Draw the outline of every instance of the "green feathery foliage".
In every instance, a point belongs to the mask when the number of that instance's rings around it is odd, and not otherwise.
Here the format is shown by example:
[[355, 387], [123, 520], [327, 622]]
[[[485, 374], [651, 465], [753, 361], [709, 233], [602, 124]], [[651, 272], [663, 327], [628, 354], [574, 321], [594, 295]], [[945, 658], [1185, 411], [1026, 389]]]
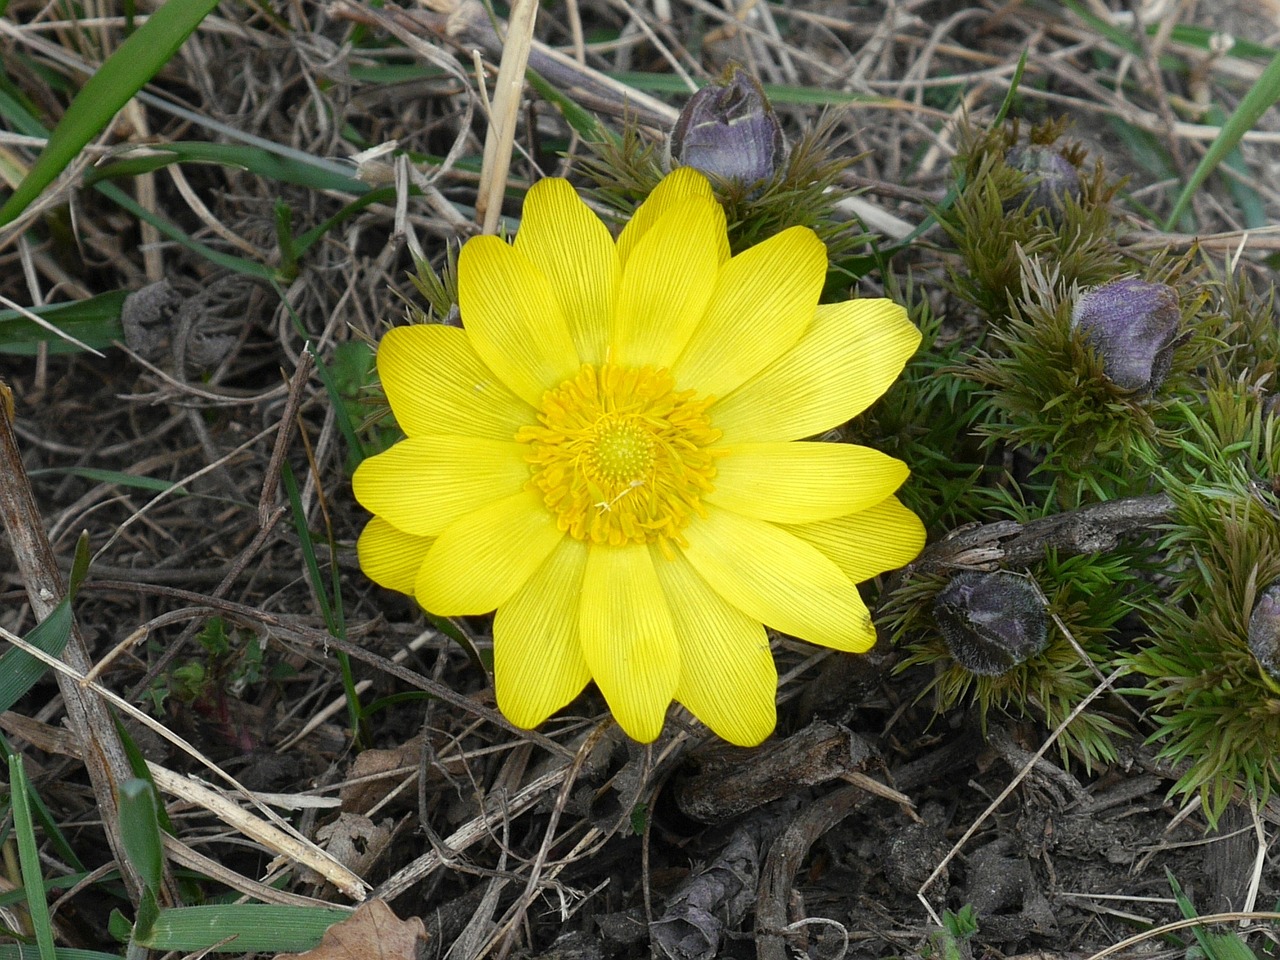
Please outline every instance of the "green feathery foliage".
[[961, 150], [952, 163], [958, 191], [954, 204], [934, 214], [953, 244], [964, 266], [951, 270], [951, 283], [957, 295], [976, 306], [998, 325], [1007, 317], [1011, 302], [1022, 292], [1023, 262], [1038, 258], [1053, 264], [1053, 273], [1063, 285], [1089, 286], [1124, 274], [1130, 266], [1115, 243], [1111, 203], [1118, 186], [1109, 181], [1100, 160], [1087, 173], [1084, 169], [1086, 155], [1078, 145], [1059, 143], [1065, 123], [1057, 120], [1032, 129], [1026, 146], [1053, 151], [1078, 177], [1078, 189], [1063, 189], [1049, 206], [1037, 205], [1036, 176], [1009, 164], [1008, 157], [1020, 140], [1017, 123], [984, 132], [967, 129], [962, 133]]
[[[1051, 482], [1058, 506], [1070, 509], [1087, 502], [1150, 492], [1150, 475], [1136, 466], [1131, 453], [1138, 446], [1167, 446], [1170, 442], [1167, 408], [1172, 399], [1189, 388], [1195, 370], [1218, 345], [1212, 334], [1218, 325], [1205, 322], [1201, 308], [1206, 295], [1194, 290], [1182, 296], [1182, 334], [1173, 353], [1169, 376], [1151, 393], [1120, 387], [1106, 375], [1101, 353], [1072, 322], [1072, 312], [1081, 290], [1076, 286], [1064, 287], [1055, 263], [1022, 259], [1021, 295], [1010, 304], [1008, 319], [987, 338], [988, 352], [980, 352], [969, 367], [956, 370], [957, 375], [978, 382], [984, 389], [982, 419], [975, 429], [992, 444], [1017, 450], [1034, 461], [1028, 476], [1044, 476]], [[1178, 284], [1186, 263], [1153, 264], [1144, 277], [1152, 282]]]
[[1214, 823], [1238, 788], [1264, 802], [1280, 782], [1280, 684], [1263, 669], [1248, 646], [1249, 619], [1260, 592], [1280, 577], [1280, 502], [1275, 481], [1280, 474], [1280, 425], [1261, 386], [1218, 370], [1200, 403], [1179, 405], [1188, 427], [1180, 442], [1181, 462], [1163, 469], [1161, 482], [1175, 503], [1174, 517], [1157, 545], [1170, 576], [1171, 592], [1143, 606], [1149, 637], [1126, 661], [1146, 684], [1125, 691], [1148, 699], [1160, 757], [1175, 766], [1178, 777], [1172, 792], [1185, 796], [1199, 793], [1210, 821]]
[[[1065, 721], [1083, 700], [1103, 681], [1114, 657], [1111, 646], [1118, 621], [1132, 609], [1132, 595], [1139, 582], [1128, 556], [1117, 554], [1106, 557], [1080, 556], [1061, 559], [1051, 553], [1033, 572], [1033, 580], [1043, 592], [1052, 624], [1049, 643], [1042, 653], [998, 676], [978, 676], [956, 663], [931, 616], [932, 599], [948, 582], [939, 575], [915, 580], [909, 596], [894, 596], [889, 614], [897, 638], [908, 654], [898, 668], [900, 672], [916, 665], [932, 665], [935, 671], [920, 696], [932, 693], [937, 714], [971, 702], [985, 731], [992, 710], [1017, 719], [1033, 719], [1053, 729]], [[1114, 737], [1126, 732], [1097, 702], [1074, 718], [1064, 729], [1058, 743], [1064, 762], [1073, 755], [1087, 767], [1116, 759]]]

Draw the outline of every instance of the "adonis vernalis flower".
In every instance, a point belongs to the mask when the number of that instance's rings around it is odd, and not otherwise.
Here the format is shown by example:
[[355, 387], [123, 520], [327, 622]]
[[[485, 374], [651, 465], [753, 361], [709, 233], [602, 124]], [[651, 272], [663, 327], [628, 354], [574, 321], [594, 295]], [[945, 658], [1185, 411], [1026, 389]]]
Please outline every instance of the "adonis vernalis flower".
[[864, 446], [804, 441], [857, 415], [887, 388], [920, 342], [902, 307], [882, 298], [818, 305], [827, 267], [826, 249], [809, 228], [793, 227], [731, 258], [723, 213], [703, 175], [683, 167], [666, 177], [615, 240], [565, 180], [545, 179], [530, 189], [514, 245], [489, 235], [470, 239], [458, 257], [458, 295], [464, 328], [423, 324], [391, 329], [381, 342], [376, 359], [385, 394], [407, 439], [362, 463], [353, 480], [356, 498], [375, 515], [358, 539], [359, 560], [368, 577], [443, 616], [496, 613], [493, 625], [495, 689], [499, 708], [518, 727], [535, 727], [595, 681], [623, 730], [638, 741], [655, 739], [673, 698], [730, 743], [753, 746], [773, 731], [777, 675], [764, 626], [840, 651], [863, 652], [876, 636], [855, 584], [913, 559], [924, 542], [921, 522], [892, 495], [908, 474], [905, 464]]

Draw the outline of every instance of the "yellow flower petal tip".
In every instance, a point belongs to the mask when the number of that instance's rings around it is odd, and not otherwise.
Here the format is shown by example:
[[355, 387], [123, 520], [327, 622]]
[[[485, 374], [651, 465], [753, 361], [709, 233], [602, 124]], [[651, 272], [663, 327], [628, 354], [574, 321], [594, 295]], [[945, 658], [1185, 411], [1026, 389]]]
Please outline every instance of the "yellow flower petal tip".
[[470, 239], [458, 259], [459, 302], [464, 328], [399, 328], [386, 336], [377, 361], [389, 402], [408, 438], [360, 467], [353, 482], [356, 498], [374, 514], [357, 544], [361, 566], [375, 583], [405, 593], [438, 616], [494, 611], [494, 670], [498, 705], [518, 727], [532, 728], [572, 702], [592, 680], [627, 735], [645, 742], [660, 736], [671, 702], [681, 703], [716, 735], [741, 746], [760, 744], [773, 731], [778, 678], [765, 627], [846, 652], [866, 651], [876, 634], [856, 583], [911, 560], [924, 543], [920, 521], [892, 495], [907, 475], [906, 465], [867, 448], [807, 441], [859, 413], [885, 391], [918, 346], [920, 336], [900, 306], [884, 299], [817, 305], [826, 270], [825, 251], [810, 231], [795, 227], [730, 259], [724, 216], [704, 175], [683, 167], [664, 179], [615, 239], [565, 181], [545, 180], [531, 188], [514, 245], [489, 236]]

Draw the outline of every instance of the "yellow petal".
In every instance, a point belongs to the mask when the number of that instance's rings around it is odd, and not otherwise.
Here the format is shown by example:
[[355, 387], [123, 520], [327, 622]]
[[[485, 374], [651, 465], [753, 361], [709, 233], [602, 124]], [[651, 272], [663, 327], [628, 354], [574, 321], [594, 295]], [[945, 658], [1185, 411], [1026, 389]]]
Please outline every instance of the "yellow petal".
[[744, 443], [717, 447], [726, 453], [716, 461], [715, 490], [704, 498], [710, 504], [771, 522], [797, 524], [843, 516], [876, 505], [898, 488], [908, 475], [906, 464], [870, 448], [846, 444], [811, 442]]
[[403, 440], [386, 451], [362, 461], [352, 479], [353, 492], [361, 505], [406, 533], [418, 536], [436, 536], [455, 520], [487, 504], [520, 491], [531, 475], [523, 457], [527, 447], [516, 442], [452, 436], [418, 436]]
[[458, 270], [459, 307], [466, 332], [478, 356], [514, 394], [536, 407], [544, 392], [576, 374], [580, 365], [564, 316], [548, 279], [521, 253], [494, 236], [477, 236], [466, 241], [459, 255]]
[[674, 697], [719, 737], [738, 746], [756, 746], [772, 732], [776, 724], [777, 671], [763, 624], [738, 611], [713, 590], [679, 553], [671, 560], [655, 554], [653, 562], [673, 619], [680, 645], [681, 673]]
[[681, 672], [680, 656], [671, 615], [646, 544], [618, 546], [592, 547], [589, 552], [582, 588], [580, 623], [582, 649], [591, 673], [623, 731], [638, 742], [652, 742], [661, 731], [667, 709], [675, 691]]
[[863, 511], [838, 518], [786, 528], [789, 532], [811, 544], [836, 563], [851, 581], [858, 583], [913, 561], [924, 546], [926, 538], [924, 527], [919, 518], [894, 497], [888, 497], [883, 502]]
[[611, 340], [612, 362], [629, 366], [670, 367], [703, 318], [719, 269], [714, 241], [725, 233], [724, 210], [711, 199], [689, 199], [657, 221], [635, 246], [623, 272]]
[[375, 516], [366, 525], [357, 541], [357, 554], [361, 568], [368, 577], [380, 586], [412, 596], [418, 572], [432, 543], [434, 538], [414, 536], [399, 530], [382, 518]]
[[[618, 251], [621, 263], [625, 265], [640, 238], [668, 211], [682, 207], [687, 200], [694, 198], [714, 200], [714, 194], [706, 177], [694, 168], [682, 167], [673, 171], [664, 178], [641, 205], [623, 230], [618, 240]], [[717, 263], [722, 263], [729, 258], [729, 249], [726, 231], [716, 241]]]
[[793, 348], [812, 321], [828, 267], [826, 248], [812, 230], [805, 227], [792, 227], [735, 256], [721, 268], [705, 316], [672, 369], [678, 384], [704, 395], [724, 396]]
[[407, 435], [446, 434], [510, 440], [521, 426], [537, 421], [535, 411], [509, 391], [478, 357], [463, 329], [436, 324], [416, 324], [391, 329], [383, 338], [377, 350], [377, 368], [387, 397], [398, 422]]
[[493, 623], [495, 692], [499, 709], [514, 725], [528, 729], [540, 725], [546, 718], [576, 698], [591, 678], [581, 647], [578, 632], [579, 604], [588, 548], [580, 541], [565, 537], [528, 581], [506, 602], [499, 606]]
[[721, 510], [711, 509], [706, 518], [696, 518], [683, 530], [686, 539], [685, 556], [713, 589], [741, 611], [771, 627], [805, 640], [844, 651], [863, 652], [872, 646], [876, 637], [867, 609], [854, 585], [833, 562], [812, 546], [773, 524]]
[[489, 504], [459, 519], [444, 530], [429, 551], [415, 584], [415, 597], [425, 609], [442, 616], [478, 615], [494, 610], [511, 597], [540, 566], [564, 535], [556, 527], [555, 518], [544, 508], [538, 495], [526, 491]]
[[895, 380], [921, 340], [902, 307], [886, 299], [870, 299], [818, 306], [813, 323], [792, 350], [710, 408], [715, 426], [723, 431], [725, 442], [792, 440], [815, 435], [846, 422], [868, 407]]
[[536, 183], [527, 194], [522, 220], [514, 244], [549, 281], [582, 362], [598, 365], [604, 360], [608, 336], [612, 328], [614, 304], [620, 275], [620, 264], [615, 244], [606, 226], [584, 203], [566, 180], [547, 178]]

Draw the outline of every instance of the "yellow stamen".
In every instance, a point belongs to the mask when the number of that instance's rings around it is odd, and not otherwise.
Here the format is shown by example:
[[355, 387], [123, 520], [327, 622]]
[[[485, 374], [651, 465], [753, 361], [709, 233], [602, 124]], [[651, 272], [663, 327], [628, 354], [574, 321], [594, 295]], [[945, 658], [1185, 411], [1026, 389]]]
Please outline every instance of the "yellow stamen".
[[678, 391], [668, 370], [645, 367], [635, 369], [606, 364], [599, 368], [585, 364], [577, 375], [544, 395], [539, 413], [540, 425], [521, 428], [515, 440], [529, 444], [527, 459], [533, 466], [532, 484], [558, 519], [559, 527], [577, 539], [602, 544], [658, 542], [667, 551], [670, 542], [683, 543], [680, 531], [695, 513], [702, 515], [701, 497], [713, 489], [715, 451], [708, 449], [721, 435], [711, 425], [706, 412], [714, 397], [697, 398], [694, 391]]

